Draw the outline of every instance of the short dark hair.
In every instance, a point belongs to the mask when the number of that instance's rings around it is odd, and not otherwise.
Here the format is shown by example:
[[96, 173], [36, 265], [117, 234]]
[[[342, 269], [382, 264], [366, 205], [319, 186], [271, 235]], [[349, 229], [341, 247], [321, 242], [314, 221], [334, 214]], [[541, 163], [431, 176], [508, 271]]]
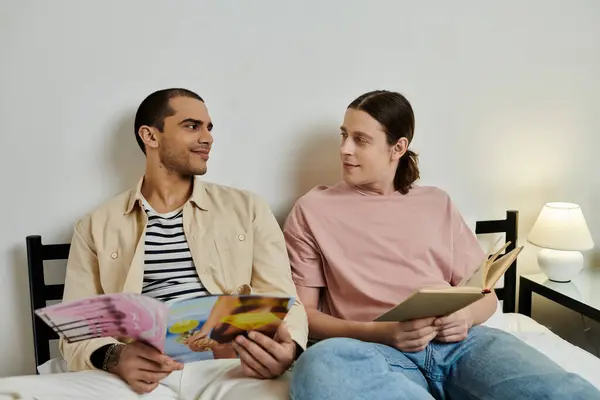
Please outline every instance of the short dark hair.
[[[348, 108], [364, 111], [381, 124], [386, 131], [387, 141], [389, 145], [395, 145], [400, 138], [406, 137], [410, 145], [414, 135], [415, 123], [414, 113], [411, 105], [407, 99], [399, 93], [385, 90], [376, 90], [364, 94], [360, 96], [351, 103]], [[418, 155], [411, 150], [407, 150], [400, 160], [394, 178], [394, 186], [396, 190], [403, 194], [407, 194], [413, 184], [420, 176], [418, 165]]]
[[165, 118], [174, 115], [175, 111], [171, 108], [169, 103], [172, 98], [181, 97], [187, 97], [199, 100], [205, 102], [199, 95], [187, 89], [179, 88], [170, 88], [153, 92], [144, 99], [138, 108], [135, 116], [134, 129], [134, 133], [138, 144], [143, 153], [146, 154], [145, 144], [138, 133], [141, 126], [147, 125], [155, 128], [162, 132], [164, 128], [164, 122]]

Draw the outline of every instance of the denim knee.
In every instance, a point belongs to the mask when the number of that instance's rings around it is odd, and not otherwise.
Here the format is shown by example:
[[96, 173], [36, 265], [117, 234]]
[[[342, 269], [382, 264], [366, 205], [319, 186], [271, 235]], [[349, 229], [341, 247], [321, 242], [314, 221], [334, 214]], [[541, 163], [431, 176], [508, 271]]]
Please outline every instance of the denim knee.
[[303, 399], [336, 398], [332, 392], [327, 397], [326, 393], [348, 385], [348, 379], [355, 379], [356, 371], [368, 372], [378, 368], [381, 373], [389, 369], [383, 358], [373, 348], [370, 344], [353, 339], [345, 338], [332, 338], [321, 341], [307, 349], [296, 362], [293, 368], [290, 392], [293, 399]]
[[478, 326], [471, 329], [468, 340], [470, 341], [468, 351], [461, 355], [454, 368], [450, 381], [452, 386], [461, 390], [467, 390], [480, 396], [488, 396], [492, 398], [532, 398], [539, 399], [600, 399], [600, 392], [588, 382], [579, 376], [568, 372], [544, 354], [510, 333], [496, 329], [483, 326]]
[[294, 371], [299, 371], [303, 373], [305, 369], [308, 371], [313, 371], [317, 368], [327, 366], [327, 368], [336, 368], [336, 364], [346, 364], [349, 358], [354, 359], [362, 358], [372, 356], [373, 352], [370, 346], [366, 343], [355, 339], [345, 338], [331, 338], [319, 342], [308, 348], [299, 358], [295, 364]]

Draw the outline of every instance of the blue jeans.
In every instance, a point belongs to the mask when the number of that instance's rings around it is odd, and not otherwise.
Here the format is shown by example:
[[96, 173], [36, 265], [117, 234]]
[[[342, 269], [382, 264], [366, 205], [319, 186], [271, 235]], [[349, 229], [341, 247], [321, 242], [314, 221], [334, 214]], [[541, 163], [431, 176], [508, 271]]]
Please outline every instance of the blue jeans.
[[591, 400], [600, 399], [600, 392], [578, 375], [567, 372], [544, 355], [509, 333], [483, 326], [476, 326], [471, 329], [467, 338], [460, 342], [447, 344], [431, 342], [425, 350], [413, 353], [403, 352], [388, 346], [344, 338], [327, 339], [316, 344], [305, 351], [294, 366], [290, 394], [292, 400], [403, 399], [464, 399], [517, 400], [524, 399]]

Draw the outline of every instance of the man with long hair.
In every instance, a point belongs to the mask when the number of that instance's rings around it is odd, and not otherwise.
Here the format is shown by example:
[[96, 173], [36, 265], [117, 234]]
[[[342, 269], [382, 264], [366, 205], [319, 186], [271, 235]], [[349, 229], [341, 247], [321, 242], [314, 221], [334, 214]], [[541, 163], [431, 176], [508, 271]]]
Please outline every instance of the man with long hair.
[[409, 148], [414, 136], [415, 120], [411, 105], [402, 94], [388, 91], [373, 91], [360, 96], [347, 107], [341, 130], [340, 156], [343, 170], [343, 182], [330, 187], [318, 186], [299, 199], [287, 219], [284, 230], [297, 291], [307, 311], [310, 338], [320, 341], [305, 352], [295, 365], [291, 396], [295, 400], [378, 399], [600, 399], [600, 393], [590, 384], [577, 375], [568, 373], [545, 356], [508, 333], [481, 325], [496, 311], [497, 298], [494, 293], [451, 315], [401, 322], [373, 322], [375, 318], [394, 307], [423, 286], [456, 286], [465, 278], [471, 277], [486, 255], [448, 195], [441, 189], [414, 184], [419, 177], [417, 154]]

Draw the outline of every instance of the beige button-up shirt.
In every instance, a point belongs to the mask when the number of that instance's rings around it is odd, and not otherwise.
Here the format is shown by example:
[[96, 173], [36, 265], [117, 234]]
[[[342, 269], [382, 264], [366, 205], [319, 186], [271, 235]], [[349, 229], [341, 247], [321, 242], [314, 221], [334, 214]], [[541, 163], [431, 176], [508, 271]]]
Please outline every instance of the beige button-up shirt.
[[[249, 285], [254, 293], [294, 296], [295, 302], [285, 320], [292, 337], [301, 347], [305, 349], [308, 332], [308, 324], [305, 311], [298, 297], [292, 280], [289, 261], [283, 234], [267, 203], [257, 196], [246, 191], [204, 182], [195, 178], [193, 193], [183, 209], [183, 222], [185, 235], [198, 275], [210, 294], [232, 293], [242, 285]], [[141, 205], [141, 187], [143, 177], [136, 187], [108, 201], [76, 223], [67, 266], [64, 301], [90, 297], [98, 294], [126, 292], [141, 293], [144, 273], [144, 241], [147, 217]], [[117, 341], [111, 338], [99, 338], [70, 344], [61, 339], [60, 349], [71, 370], [76, 371], [94, 369], [89, 358], [95, 349]]]

